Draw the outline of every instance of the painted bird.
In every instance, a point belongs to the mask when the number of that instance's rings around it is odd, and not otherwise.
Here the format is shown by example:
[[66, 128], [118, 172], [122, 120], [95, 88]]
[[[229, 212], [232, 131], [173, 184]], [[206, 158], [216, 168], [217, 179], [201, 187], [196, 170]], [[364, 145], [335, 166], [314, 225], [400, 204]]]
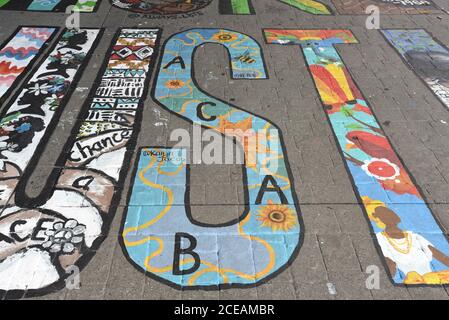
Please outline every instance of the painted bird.
[[350, 149], [355, 147], [361, 150], [373, 158], [383, 159], [383, 158], [387, 159], [400, 167], [403, 167], [399, 159], [396, 155], [394, 151], [386, 138], [378, 135], [373, 134], [369, 132], [356, 130], [349, 132], [346, 136], [347, 140], [353, 144], [348, 146]]
[[[398, 194], [410, 194], [421, 198], [421, 195], [414, 184], [399, 158], [395, 153], [390, 144], [386, 138], [369, 132], [355, 130], [350, 132], [345, 136], [350, 143], [347, 145], [347, 149], [351, 149], [356, 148], [364, 152], [372, 158], [381, 159], [386, 159], [397, 166], [399, 169], [399, 175], [394, 177], [393, 179], [379, 180], [378, 181], [385, 190], [390, 190]], [[360, 166], [365, 162], [355, 162], [356, 165]]]

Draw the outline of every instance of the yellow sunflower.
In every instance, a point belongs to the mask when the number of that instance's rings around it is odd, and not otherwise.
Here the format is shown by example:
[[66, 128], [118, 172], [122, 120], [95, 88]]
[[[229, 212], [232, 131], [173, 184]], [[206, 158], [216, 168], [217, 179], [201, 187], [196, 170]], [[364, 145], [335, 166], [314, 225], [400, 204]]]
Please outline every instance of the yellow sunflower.
[[262, 222], [261, 227], [270, 227], [274, 231], [288, 231], [294, 228], [297, 224], [297, 220], [294, 212], [286, 205], [281, 205], [283, 204], [275, 205], [270, 199], [267, 205], [258, 210], [259, 212], [257, 220]]
[[182, 88], [185, 84], [185, 82], [181, 80], [177, 79], [174, 79], [167, 81], [165, 84], [166, 87], [170, 89], [177, 89]]
[[237, 35], [231, 33], [223, 32], [216, 33], [216, 34], [211, 38], [219, 42], [232, 42], [237, 40]]

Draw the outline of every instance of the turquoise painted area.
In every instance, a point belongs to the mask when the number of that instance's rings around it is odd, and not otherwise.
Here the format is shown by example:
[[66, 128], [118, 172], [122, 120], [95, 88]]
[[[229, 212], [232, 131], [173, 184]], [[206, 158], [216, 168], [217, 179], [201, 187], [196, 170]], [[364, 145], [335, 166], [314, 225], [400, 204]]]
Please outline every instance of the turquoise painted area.
[[28, 6], [28, 10], [39, 11], [51, 11], [62, 1], [60, 0], [33, 0], [31, 4]]

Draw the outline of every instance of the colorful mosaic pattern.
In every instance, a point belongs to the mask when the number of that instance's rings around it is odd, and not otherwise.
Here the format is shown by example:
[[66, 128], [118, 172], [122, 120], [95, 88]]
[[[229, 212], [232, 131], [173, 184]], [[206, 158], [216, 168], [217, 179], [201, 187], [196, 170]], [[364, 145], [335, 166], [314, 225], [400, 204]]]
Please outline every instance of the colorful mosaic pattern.
[[355, 190], [371, 223], [379, 247], [395, 283], [408, 284], [438, 284], [449, 283], [449, 243], [405, 166], [393, 148], [366, 101], [353, 81], [341, 58], [334, 47], [335, 44], [354, 43], [358, 42], [349, 30], [284, 30], [266, 29], [265, 34], [268, 44], [300, 45], [313, 78], [349, 173], [352, 178]]
[[404, 60], [409, 66], [429, 87], [432, 90], [445, 106], [449, 108], [449, 50], [440, 44], [429, 34], [424, 29], [406, 30], [393, 29], [395, 30], [381, 30], [381, 32], [390, 43], [399, 53]]
[[67, 7], [74, 6], [73, 10], [80, 12], [91, 12], [95, 11], [98, 4], [99, 4], [99, 0], [0, 0], [0, 10], [32, 11], [40, 11], [47, 12], [45, 11], [56, 12], [66, 12]]
[[[288, 265], [294, 258], [299, 247], [302, 234], [296, 197], [280, 130], [270, 121], [212, 97], [199, 89], [193, 77], [192, 61], [195, 48], [206, 43], [221, 44], [229, 51], [233, 78], [262, 79], [267, 77], [259, 45], [255, 40], [241, 33], [222, 29], [193, 29], [173, 35], [166, 43], [154, 91], [154, 98], [163, 107], [178, 116], [235, 139], [242, 146], [245, 156], [245, 184], [249, 207], [238, 221], [234, 221], [218, 226], [210, 226], [194, 221], [190, 215], [190, 205], [188, 201], [188, 166], [185, 149], [176, 149], [148, 147], [141, 150], [123, 230], [124, 247], [134, 265], [151, 277], [178, 288], [210, 288], [254, 285], [272, 277]], [[258, 135], [253, 153], [243, 137], [248, 131]]]
[[0, 49], [0, 103], [19, 81], [21, 76], [25, 75], [27, 71], [32, 65], [34, 61], [41, 53], [57, 30], [57, 28], [35, 27], [19, 27], [14, 33], [11, 38], [4, 43]]
[[[227, 15], [225, 14], [234, 15], [251, 15], [255, 13], [251, 0], [219, 0], [219, 8], [220, 14]], [[316, 15], [328, 15], [332, 14], [331, 9], [324, 4], [318, 1], [312, 0], [277, 0], [286, 4], [294, 7], [305, 12]]]
[[[75, 260], [82, 253], [75, 247], [93, 240], [78, 241], [85, 228], [86, 217], [74, 221], [73, 211], [85, 212], [82, 208], [73, 208], [61, 213], [58, 207], [65, 203], [69, 207], [72, 200], [66, 191], [55, 192], [42, 207], [28, 198], [24, 192], [27, 180], [33, 169], [37, 160], [34, 154], [41, 152], [54, 128], [61, 113], [75, 87], [81, 72], [85, 67], [102, 31], [98, 29], [69, 30], [65, 29], [53, 48], [35, 72], [28, 78], [16, 97], [3, 111], [0, 123], [0, 206], [1, 210], [0, 223], [0, 290], [17, 292], [20, 297], [24, 290], [33, 290], [45, 287], [59, 280], [67, 262]], [[66, 245], [61, 236], [71, 235], [72, 242]]]

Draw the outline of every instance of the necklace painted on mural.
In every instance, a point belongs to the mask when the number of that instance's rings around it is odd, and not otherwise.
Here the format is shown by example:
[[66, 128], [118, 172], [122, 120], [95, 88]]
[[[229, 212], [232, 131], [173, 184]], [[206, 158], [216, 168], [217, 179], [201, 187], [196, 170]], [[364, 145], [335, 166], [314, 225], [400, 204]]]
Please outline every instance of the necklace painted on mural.
[[[407, 254], [410, 252], [412, 243], [411, 234], [407, 232], [404, 232], [404, 236], [406, 236], [402, 239], [395, 239], [391, 238], [385, 231], [381, 233], [383, 234], [383, 235], [394, 249], [399, 252], [403, 254]], [[405, 249], [404, 249], [400, 247], [404, 247], [405, 245]]]

